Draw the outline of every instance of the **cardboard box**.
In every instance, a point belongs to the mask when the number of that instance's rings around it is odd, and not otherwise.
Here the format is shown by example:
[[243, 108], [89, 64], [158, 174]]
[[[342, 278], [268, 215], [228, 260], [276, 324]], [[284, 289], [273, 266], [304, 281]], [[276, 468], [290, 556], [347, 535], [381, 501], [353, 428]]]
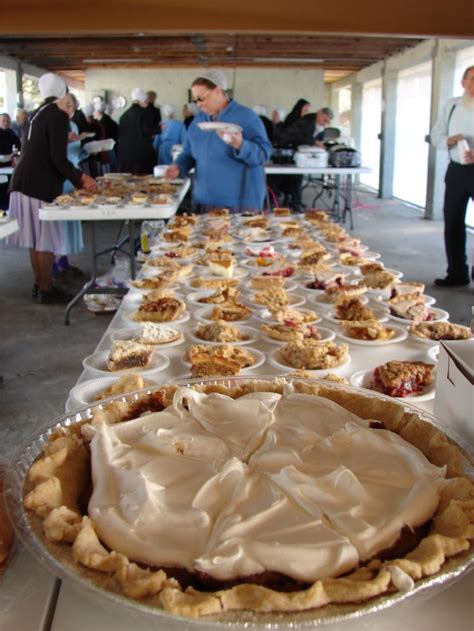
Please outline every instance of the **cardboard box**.
[[441, 341], [438, 363], [434, 408], [434, 415], [461, 438], [470, 444], [474, 446], [474, 342], [471, 340]]

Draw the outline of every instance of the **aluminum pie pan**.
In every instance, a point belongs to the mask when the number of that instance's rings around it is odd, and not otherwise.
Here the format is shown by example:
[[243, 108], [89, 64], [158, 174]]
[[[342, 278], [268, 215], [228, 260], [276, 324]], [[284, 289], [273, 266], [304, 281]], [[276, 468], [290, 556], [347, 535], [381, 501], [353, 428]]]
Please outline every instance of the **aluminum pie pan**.
[[[42, 452], [52, 433], [62, 427], [66, 428], [91, 419], [93, 409], [102, 407], [112, 400], [131, 401], [136, 400], [140, 394], [152, 392], [161, 386], [157, 386], [122, 395], [114, 396], [70, 414], [66, 414], [36, 429], [19, 448], [11, 461], [6, 477], [6, 492], [7, 508], [13, 525], [18, 536], [43, 566], [56, 576], [70, 583], [85, 595], [99, 600], [102, 606], [108, 602], [124, 609], [137, 618], [160, 620], [170, 628], [186, 628], [279, 629], [306, 629], [340, 623], [368, 615], [408, 601], [412, 602], [432, 596], [464, 576], [474, 566], [474, 551], [463, 553], [447, 560], [438, 574], [417, 581], [413, 589], [407, 592], [388, 593], [361, 603], [330, 604], [320, 608], [294, 612], [272, 612], [230, 611], [219, 615], [195, 619], [171, 614], [156, 606], [134, 600], [96, 584], [88, 575], [97, 573], [61, 559], [55, 548], [65, 544], [51, 544], [50, 550], [37, 533], [27, 512], [23, 507], [23, 489], [29, 467]], [[235, 386], [255, 381], [282, 382], [301, 381], [314, 384], [313, 380], [288, 377], [264, 376], [177, 380], [173, 385], [219, 384], [225, 386]], [[472, 452], [463, 440], [447, 430], [441, 422], [428, 413], [407, 403], [396, 401], [407, 411], [417, 413], [422, 420], [430, 422], [439, 429], [472, 460]], [[371, 391], [324, 381], [325, 387], [361, 394], [378, 399], [394, 402], [392, 398]], [[171, 379], [167, 385], [173, 384]]]

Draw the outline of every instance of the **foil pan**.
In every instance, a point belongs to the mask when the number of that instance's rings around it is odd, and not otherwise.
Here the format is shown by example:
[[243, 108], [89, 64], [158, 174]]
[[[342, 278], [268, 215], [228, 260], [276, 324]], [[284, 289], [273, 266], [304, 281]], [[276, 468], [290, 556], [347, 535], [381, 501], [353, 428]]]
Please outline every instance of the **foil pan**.
[[[23, 507], [23, 490], [28, 469], [37, 457], [41, 454], [51, 435], [57, 429], [90, 420], [94, 408], [102, 407], [111, 400], [135, 401], [141, 393], [152, 392], [155, 388], [147, 388], [130, 394], [115, 396], [71, 414], [66, 414], [36, 430], [20, 447], [10, 463], [6, 478], [6, 501], [11, 520], [18, 536], [38, 560], [54, 575], [70, 582], [85, 595], [103, 604], [108, 601], [126, 609], [137, 621], [151, 619], [166, 629], [279, 629], [308, 629], [327, 625], [342, 624], [394, 606], [432, 596], [466, 574], [474, 565], [474, 552], [449, 559], [438, 574], [416, 582], [415, 587], [407, 592], [398, 592], [386, 594], [366, 602], [331, 605], [306, 611], [283, 613], [278, 612], [260, 613], [242, 611], [225, 613], [217, 617], [207, 617], [192, 619], [172, 615], [159, 608], [133, 600], [103, 588], [91, 579], [74, 564], [64, 560], [44, 543], [38, 535]], [[291, 377], [259, 376], [187, 380], [174, 383], [178, 385], [220, 384], [228, 387], [255, 381], [278, 381], [288, 383], [295, 380]], [[417, 413], [420, 418], [433, 424], [446, 434], [448, 438], [472, 459], [472, 453], [463, 440], [446, 430], [441, 422], [419, 408], [400, 402], [405, 411]], [[367, 390], [324, 381], [324, 386], [394, 402], [392, 398]], [[314, 380], [294, 379], [300, 381], [314, 384]]]

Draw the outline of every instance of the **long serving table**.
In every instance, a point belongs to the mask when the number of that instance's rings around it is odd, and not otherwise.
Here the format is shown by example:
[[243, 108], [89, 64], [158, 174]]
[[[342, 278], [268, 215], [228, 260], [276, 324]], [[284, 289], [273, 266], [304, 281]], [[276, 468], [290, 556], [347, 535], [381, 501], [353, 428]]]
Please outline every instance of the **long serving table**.
[[[158, 628], [162, 631], [191, 631], [202, 628], [212, 630], [214, 625], [203, 622], [198, 627], [194, 621], [185, 622], [171, 618], [149, 617], [78, 588], [76, 583], [55, 579], [30, 558], [29, 562], [38, 574], [49, 578], [49, 582], [45, 580], [43, 600], [37, 608], [35, 620], [28, 625], [21, 624], [26, 606], [20, 608], [7, 619], [6, 629], [34, 631], [82, 631], [86, 629], [90, 631], [153, 631]], [[333, 631], [397, 631], [401, 628], [411, 631], [444, 631], [448, 628], [458, 631], [472, 631], [472, 600], [473, 574], [464, 577], [434, 595], [430, 589], [431, 598], [427, 600], [428, 594], [422, 593], [395, 606], [375, 613], [324, 627]], [[350, 344], [351, 364], [338, 373], [347, 378], [356, 371], [373, 367], [391, 359], [425, 359], [429, 346], [408, 339], [396, 344], [373, 347]], [[170, 358], [170, 363], [167, 369], [149, 376], [163, 383], [175, 380], [188, 370], [180, 360], [191, 341], [187, 338], [184, 344], [159, 350]], [[134, 303], [126, 298], [124, 302], [114, 317], [95, 351], [110, 349], [112, 335], [118, 329], [133, 325], [123, 315]], [[278, 347], [261, 339], [250, 345], [265, 354], [267, 360], [260, 368], [244, 373], [250, 376], [266, 375], [275, 376], [282, 373], [268, 362], [268, 355]], [[195, 317], [196, 306], [187, 301], [191, 318], [188, 322], [176, 325], [169, 324], [188, 334], [197, 324]], [[308, 290], [298, 289], [292, 293], [304, 294], [308, 300], [302, 307], [313, 309], [323, 315], [325, 310], [319, 310], [312, 301], [314, 294]], [[16, 583], [20, 587], [23, 576], [15, 567], [11, 567], [10, 591]], [[82, 371], [77, 384], [83, 383], [100, 376], [89, 369]], [[419, 407], [431, 414], [433, 406], [432, 400], [417, 403]], [[259, 330], [260, 323], [254, 314], [248, 324]], [[334, 324], [324, 318], [319, 325], [334, 329]], [[184, 286], [177, 290], [185, 297], [190, 291]], [[70, 400], [66, 406], [70, 413], [75, 412]], [[51, 621], [49, 627], [42, 624], [45, 616]], [[25, 562], [26, 551], [22, 551], [20, 561]], [[244, 279], [243, 296], [247, 295]], [[0, 581], [0, 599], [2, 586]]]
[[[175, 215], [190, 186], [190, 179], [185, 179], [175, 200], [171, 204], [155, 205], [136, 205], [128, 204], [123, 206], [71, 207], [49, 206], [39, 209], [39, 219], [46, 221], [70, 221], [74, 220], [87, 221], [91, 223], [91, 242], [90, 246], [91, 266], [91, 277], [67, 306], [65, 312], [65, 325], [70, 324], [70, 312], [77, 302], [87, 293], [91, 293], [97, 277], [97, 257], [116, 248], [114, 247], [98, 252], [97, 247], [95, 221], [105, 221], [124, 220], [128, 222], [130, 267], [131, 277], [135, 279], [135, 244], [134, 221], [168, 219]], [[121, 293], [114, 289], [101, 288], [99, 293]]]
[[[350, 229], [354, 228], [352, 208], [352, 198], [353, 176], [371, 172], [371, 169], [367, 167], [349, 168], [321, 167], [299, 167], [291, 165], [265, 165], [265, 173], [268, 175], [292, 175], [315, 176], [323, 176], [327, 175], [335, 177], [335, 197], [333, 206], [333, 210], [338, 221], [345, 222], [347, 213], [349, 214], [350, 222]], [[346, 190], [344, 204], [343, 209], [340, 201], [341, 193], [341, 178], [346, 177]], [[267, 206], [270, 207], [268, 196], [267, 197]], [[311, 178], [309, 183], [311, 185]]]

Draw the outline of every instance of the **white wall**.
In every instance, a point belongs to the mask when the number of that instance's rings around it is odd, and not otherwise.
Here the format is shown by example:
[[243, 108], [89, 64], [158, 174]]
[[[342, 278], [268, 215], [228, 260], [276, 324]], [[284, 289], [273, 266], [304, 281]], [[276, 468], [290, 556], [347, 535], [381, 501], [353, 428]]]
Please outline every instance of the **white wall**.
[[[299, 98], [304, 98], [311, 102], [314, 111], [327, 104], [323, 73], [320, 69], [237, 68], [225, 70], [229, 86], [234, 89], [234, 98], [240, 103], [250, 106], [261, 104], [267, 106], [269, 112], [278, 107], [282, 107], [288, 112]], [[180, 108], [188, 99], [188, 90], [192, 82], [200, 74], [197, 68], [161, 69], [153, 69], [91, 69], [86, 71], [85, 80], [86, 101], [90, 101], [95, 92], [106, 90], [111, 92], [111, 97], [122, 93], [130, 103], [130, 93], [133, 88], [140, 87], [146, 90], [155, 90], [158, 94], [158, 101], [161, 105], [171, 102]], [[118, 119], [123, 111], [119, 110], [113, 114]]]

